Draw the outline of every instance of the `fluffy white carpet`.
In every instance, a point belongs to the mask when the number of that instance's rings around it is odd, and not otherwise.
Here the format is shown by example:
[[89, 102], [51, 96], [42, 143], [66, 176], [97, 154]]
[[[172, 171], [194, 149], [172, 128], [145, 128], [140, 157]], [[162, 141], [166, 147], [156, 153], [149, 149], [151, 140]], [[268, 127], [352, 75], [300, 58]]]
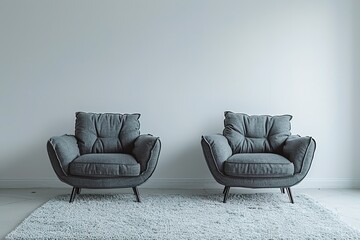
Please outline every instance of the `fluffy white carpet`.
[[142, 203], [134, 202], [134, 196], [129, 194], [107, 195], [79, 195], [73, 204], [68, 203], [69, 196], [59, 196], [49, 201], [36, 210], [5, 238], [8, 239], [180, 239], [311, 239], [360, 239], [360, 233], [340, 222], [335, 215], [315, 202], [305, 195], [296, 195], [294, 204], [290, 204], [286, 195], [265, 193], [267, 194], [248, 194], [240, 195], [230, 194], [227, 204], [221, 203], [222, 195], [142, 195]]

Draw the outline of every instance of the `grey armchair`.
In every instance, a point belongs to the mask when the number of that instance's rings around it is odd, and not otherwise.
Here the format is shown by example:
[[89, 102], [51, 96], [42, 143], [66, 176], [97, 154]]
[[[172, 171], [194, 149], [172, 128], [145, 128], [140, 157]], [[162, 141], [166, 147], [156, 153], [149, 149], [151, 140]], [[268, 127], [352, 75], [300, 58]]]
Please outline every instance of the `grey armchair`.
[[72, 202], [78, 193], [79, 195], [82, 188], [90, 188], [94, 189], [105, 188], [132, 188], [138, 202], [140, 202], [140, 198], [137, 186], [143, 183], [151, 176], [155, 169], [158, 161], [161, 147], [160, 138], [149, 135], [140, 135], [140, 125], [139, 120], [140, 114], [117, 114], [107, 113], [101, 114], [78, 112], [76, 114], [75, 135], [67, 135], [52, 137], [47, 143], [47, 150], [53, 169], [60, 180], [73, 187], [69, 203]]
[[290, 131], [291, 127], [290, 122], [292, 116], [288, 115], [277, 116], [259, 115], [251, 116], [240, 113], [229, 112], [225, 112], [224, 129], [223, 134], [203, 136], [201, 142], [204, 155], [211, 173], [218, 183], [225, 186], [223, 193], [224, 197], [223, 202], [227, 201], [228, 195], [231, 187], [260, 188], [280, 188], [282, 193], [287, 192], [291, 203], [294, 203], [290, 188], [302, 181], [309, 171], [314, 155], [316, 144], [315, 140], [311, 137], [303, 137], [291, 135]]

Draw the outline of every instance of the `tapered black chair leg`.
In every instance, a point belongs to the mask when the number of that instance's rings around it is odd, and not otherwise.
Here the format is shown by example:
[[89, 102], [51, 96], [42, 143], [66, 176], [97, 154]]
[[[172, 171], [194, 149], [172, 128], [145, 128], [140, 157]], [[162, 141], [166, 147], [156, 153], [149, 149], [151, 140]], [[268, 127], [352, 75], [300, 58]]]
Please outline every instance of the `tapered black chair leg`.
[[69, 202], [70, 203], [72, 203], [74, 200], [78, 190], [77, 189], [79, 188], [73, 187]]
[[137, 202], [141, 202], [138, 189], [137, 187], [132, 187], [134, 193], [136, 197]]
[[291, 189], [290, 188], [286, 188], [287, 193], [290, 201], [293, 205], [294, 204], [293, 195], [292, 197]]
[[282, 194], [285, 194], [285, 189], [284, 188], [280, 188]]
[[77, 188], [76, 194], [80, 194], [81, 192], [81, 188]]
[[224, 191], [224, 196], [223, 203], [226, 203], [228, 196], [230, 188], [229, 186], [225, 186]]
[[226, 185], [223, 190], [223, 194], [225, 194], [226, 189]]

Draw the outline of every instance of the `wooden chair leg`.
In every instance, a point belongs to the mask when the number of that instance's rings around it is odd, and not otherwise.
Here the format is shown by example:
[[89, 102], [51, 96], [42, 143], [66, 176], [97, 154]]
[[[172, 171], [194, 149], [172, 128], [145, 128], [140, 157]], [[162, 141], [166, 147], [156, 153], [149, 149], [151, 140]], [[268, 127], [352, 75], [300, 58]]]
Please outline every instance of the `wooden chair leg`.
[[137, 202], [141, 202], [138, 189], [137, 187], [132, 187], [134, 193], [136, 197]]
[[289, 188], [285, 188], [287, 192], [287, 194], [291, 203], [294, 204], [293, 195], [292, 197], [291, 189]]
[[78, 193], [79, 189], [80, 188], [74, 187], [73, 187], [69, 202], [70, 203], [72, 203], [73, 202], [75, 198], [77, 193]]
[[228, 196], [230, 188], [229, 186], [225, 186], [224, 191], [224, 196], [223, 203], [226, 203]]
[[223, 190], [223, 194], [225, 194], [226, 189], [226, 185]]

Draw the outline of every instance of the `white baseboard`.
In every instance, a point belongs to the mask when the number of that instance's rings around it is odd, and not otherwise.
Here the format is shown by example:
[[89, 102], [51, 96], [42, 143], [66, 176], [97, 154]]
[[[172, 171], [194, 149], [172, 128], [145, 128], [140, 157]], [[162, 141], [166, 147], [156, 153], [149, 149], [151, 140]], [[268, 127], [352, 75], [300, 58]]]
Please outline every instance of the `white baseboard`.
[[[214, 179], [203, 179], [193, 178], [182, 179], [160, 178], [155, 179], [151, 179], [142, 186], [148, 188], [163, 188], [186, 189], [212, 189], [221, 187], [221, 185], [217, 183]], [[293, 188], [360, 188], [360, 179], [348, 178], [306, 178], [301, 182]]]
[[360, 188], [360, 178], [305, 178], [304, 180], [294, 187], [303, 188]]
[[65, 188], [69, 186], [59, 180], [54, 178], [55, 179], [0, 179], [0, 188]]
[[[147, 182], [140, 186], [143, 188], [172, 189], [213, 189], [221, 187], [214, 179], [188, 178], [150, 178]], [[305, 178], [302, 182], [294, 187], [297, 188], [360, 188], [360, 179], [354, 178]], [[0, 188], [65, 188], [69, 186], [56, 179], [0, 179]]]
[[211, 189], [218, 188], [222, 185], [220, 185], [213, 179], [188, 178], [184, 178], [180, 179], [176, 178], [150, 178], [147, 182], [142, 185], [145, 188], [150, 188], [171, 189]]

